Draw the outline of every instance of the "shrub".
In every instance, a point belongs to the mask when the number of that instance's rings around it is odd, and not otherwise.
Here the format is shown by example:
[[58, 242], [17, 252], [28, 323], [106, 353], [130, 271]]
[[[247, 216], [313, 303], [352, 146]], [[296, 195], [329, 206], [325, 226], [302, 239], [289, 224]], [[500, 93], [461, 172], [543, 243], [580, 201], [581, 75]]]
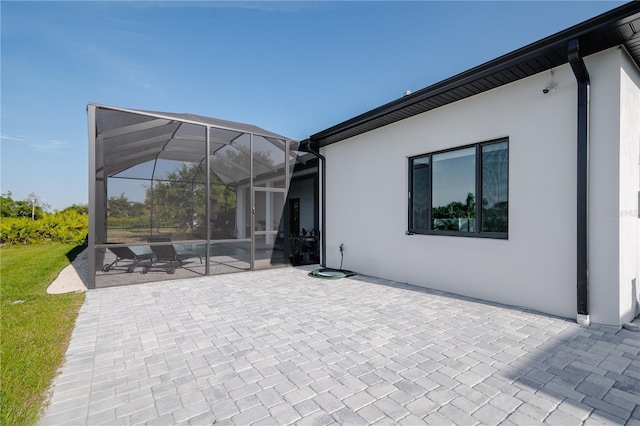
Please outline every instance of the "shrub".
[[72, 204], [72, 205], [62, 210], [62, 212], [66, 212], [70, 210], [73, 210], [82, 215], [88, 215], [89, 213], [88, 209], [88, 205], [84, 204]]
[[43, 242], [57, 242], [73, 244], [81, 244], [86, 241], [88, 228], [88, 217], [73, 210], [68, 210], [45, 215], [42, 219], [34, 220], [27, 218], [3, 218], [0, 224], [0, 243], [5, 244], [27, 244]]

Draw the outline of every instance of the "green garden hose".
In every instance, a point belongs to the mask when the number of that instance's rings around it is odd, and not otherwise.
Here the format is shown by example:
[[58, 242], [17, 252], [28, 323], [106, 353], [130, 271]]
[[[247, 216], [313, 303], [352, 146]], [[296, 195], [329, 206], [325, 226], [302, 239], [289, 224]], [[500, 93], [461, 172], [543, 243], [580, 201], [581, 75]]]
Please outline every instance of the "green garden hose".
[[340, 248], [341, 258], [340, 269], [326, 268], [321, 268], [311, 271], [308, 275], [312, 277], [324, 279], [339, 279], [343, 278], [350, 277], [357, 275], [355, 272], [347, 270], [343, 270], [342, 267], [344, 256], [344, 245], [341, 243]]
[[353, 276], [357, 275], [355, 272], [346, 270], [327, 268], [321, 268], [311, 271], [308, 275], [315, 278], [328, 279], [339, 279]]

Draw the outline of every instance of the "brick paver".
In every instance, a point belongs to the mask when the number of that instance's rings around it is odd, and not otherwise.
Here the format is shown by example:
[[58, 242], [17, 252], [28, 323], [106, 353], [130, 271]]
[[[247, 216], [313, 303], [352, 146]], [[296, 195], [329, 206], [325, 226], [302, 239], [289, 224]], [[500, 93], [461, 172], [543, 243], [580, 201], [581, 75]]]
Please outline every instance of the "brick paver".
[[219, 424], [223, 425], [350, 424], [518, 424], [543, 422], [549, 424], [640, 424], [640, 332], [596, 326], [580, 327], [573, 321], [368, 277], [326, 281], [308, 277], [304, 268], [284, 269], [108, 288], [88, 292], [76, 324], [63, 368], [55, 380], [52, 397], [40, 424]]

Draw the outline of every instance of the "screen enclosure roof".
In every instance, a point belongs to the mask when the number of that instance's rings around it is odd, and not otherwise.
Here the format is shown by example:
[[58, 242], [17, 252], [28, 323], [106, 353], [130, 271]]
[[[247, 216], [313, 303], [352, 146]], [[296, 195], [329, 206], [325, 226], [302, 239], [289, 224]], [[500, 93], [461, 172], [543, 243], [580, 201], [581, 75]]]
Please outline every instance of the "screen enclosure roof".
[[204, 164], [207, 156], [207, 131], [209, 135], [211, 170], [226, 184], [238, 183], [247, 180], [250, 176], [251, 139], [256, 137], [269, 142], [270, 150], [276, 154], [271, 157], [282, 158], [282, 161], [264, 161], [264, 156], [256, 156], [253, 164], [262, 161], [258, 168], [260, 172], [275, 172], [284, 166], [284, 154], [287, 149], [287, 141], [294, 142], [290, 147], [290, 158], [296, 159], [297, 142], [283, 136], [252, 125], [185, 113], [175, 113], [130, 109], [89, 103], [88, 107], [95, 107], [95, 123], [88, 124], [95, 127], [97, 162], [95, 170], [106, 178], [134, 173], [139, 179], [154, 179], [157, 163], [163, 160]]

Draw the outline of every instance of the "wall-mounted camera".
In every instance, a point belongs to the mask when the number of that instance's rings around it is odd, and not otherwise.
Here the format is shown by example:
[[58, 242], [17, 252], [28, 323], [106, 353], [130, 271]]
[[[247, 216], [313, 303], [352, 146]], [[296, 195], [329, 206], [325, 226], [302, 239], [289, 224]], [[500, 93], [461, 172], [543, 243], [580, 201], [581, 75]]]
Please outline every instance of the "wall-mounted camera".
[[557, 89], [558, 85], [554, 82], [552, 82], [548, 84], [542, 91], [544, 94], [548, 94], [551, 90], [553, 90]]

